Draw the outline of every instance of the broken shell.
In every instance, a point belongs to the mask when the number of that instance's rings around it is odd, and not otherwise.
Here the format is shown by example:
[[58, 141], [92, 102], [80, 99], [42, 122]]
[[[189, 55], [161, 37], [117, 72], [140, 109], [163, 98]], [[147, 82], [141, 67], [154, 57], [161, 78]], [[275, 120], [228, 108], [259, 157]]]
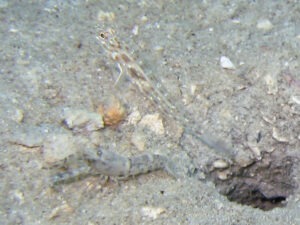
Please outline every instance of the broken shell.
[[274, 124], [276, 121], [276, 117], [275, 116], [271, 117], [265, 116], [263, 114], [262, 119], [266, 122], [272, 124]]
[[146, 207], [142, 207], [141, 212], [143, 216], [148, 217], [152, 219], [157, 219], [158, 216], [166, 212], [166, 209], [161, 207], [156, 207], [144, 206]]
[[51, 220], [63, 215], [65, 216], [66, 214], [70, 214], [74, 212], [74, 208], [72, 208], [69, 204], [65, 203], [61, 204], [63, 205], [58, 206], [53, 209], [48, 217], [49, 220]]
[[228, 161], [227, 163], [225, 160], [220, 159], [215, 161], [214, 161], [212, 166], [217, 169], [224, 169], [229, 167]]
[[231, 70], [235, 69], [235, 66], [234, 65], [229, 58], [225, 56], [221, 56], [220, 60], [220, 64], [222, 68], [227, 69], [231, 69]]

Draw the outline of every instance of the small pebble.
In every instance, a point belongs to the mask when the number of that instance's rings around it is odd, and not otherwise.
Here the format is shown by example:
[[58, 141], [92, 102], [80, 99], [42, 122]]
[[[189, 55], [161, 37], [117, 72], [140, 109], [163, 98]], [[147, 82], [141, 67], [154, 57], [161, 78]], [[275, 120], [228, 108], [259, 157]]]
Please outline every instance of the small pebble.
[[220, 64], [222, 68], [227, 69], [234, 70], [235, 68], [234, 64], [233, 64], [229, 58], [225, 56], [221, 56], [220, 60]]
[[267, 86], [268, 91], [267, 93], [271, 95], [275, 95], [278, 91], [278, 83], [276, 78], [274, 78], [276, 77], [269, 74], [265, 76], [264, 79]]
[[292, 103], [296, 103], [296, 104], [300, 105], [300, 96], [291, 96], [290, 100]]
[[147, 23], [148, 19], [146, 16], [142, 16], [140, 20], [141, 20], [141, 22], [145, 23], [146, 21]]
[[144, 116], [140, 122], [139, 125], [140, 125], [144, 126], [148, 128], [155, 133], [159, 135], [163, 135], [165, 132], [164, 126], [161, 118], [160, 117], [159, 113], [155, 113], [153, 114], [149, 114]]
[[217, 174], [218, 179], [223, 180], [227, 180], [229, 177], [231, 173], [230, 170], [226, 170], [224, 171], [218, 171]]
[[49, 135], [48, 139], [45, 142], [43, 146], [43, 153], [44, 161], [47, 163], [51, 164], [61, 160], [64, 159], [70, 155], [75, 153], [77, 144], [75, 144], [74, 139], [74, 137], [70, 134], [51, 134], [53, 135]]
[[258, 29], [262, 30], [267, 31], [271, 30], [273, 28], [273, 24], [269, 21], [271, 20], [265, 19], [261, 19], [263, 20], [259, 20], [257, 23], [257, 27], [256, 25], [257, 29]]
[[139, 26], [137, 25], [135, 25], [132, 30], [133, 35], [137, 36], [139, 32]]
[[265, 152], [271, 153], [276, 149], [274, 147], [270, 147], [266, 149], [265, 148]]
[[18, 123], [19, 123], [23, 122], [24, 116], [24, 112], [20, 109], [15, 109], [14, 113], [11, 114], [11, 119]]
[[19, 205], [22, 205], [24, 202], [24, 193], [21, 191], [17, 189], [18, 190], [13, 190], [12, 193], [10, 193], [17, 202], [18, 200]]
[[254, 162], [254, 160], [251, 156], [250, 153], [243, 151], [238, 151], [235, 157], [235, 161], [243, 168], [244, 168], [250, 165]]
[[4, 0], [0, 0], [0, 8], [4, 8], [8, 7], [8, 2], [10, 1]]
[[254, 155], [257, 160], [261, 160], [261, 158], [262, 160], [261, 151], [258, 146], [253, 143], [248, 143], [248, 146]]
[[137, 131], [133, 133], [131, 140], [132, 144], [140, 151], [144, 151], [145, 149], [146, 138], [143, 133], [142, 133], [138, 131]]
[[46, 88], [44, 91], [44, 96], [45, 98], [51, 100], [49, 99], [54, 99], [59, 95], [59, 91], [57, 89], [53, 88]]
[[157, 55], [161, 55], [164, 51], [165, 50], [162, 46], [158, 45], [154, 47], [154, 50]]
[[193, 95], [194, 96], [198, 90], [199, 88], [199, 86], [195, 84], [192, 84], [190, 87], [190, 91], [191, 95]]
[[288, 138], [283, 136], [279, 134], [279, 132], [277, 128], [273, 127], [272, 132], [272, 137], [279, 142], [283, 143], [287, 143], [289, 142]]
[[26, 147], [30, 149], [36, 148], [42, 146], [46, 136], [48, 135], [47, 132], [44, 131], [43, 128], [34, 126], [27, 125], [27, 126], [20, 127], [19, 129], [15, 130], [11, 137], [10, 138], [10, 142]]
[[77, 130], [81, 130], [94, 131], [104, 128], [103, 118], [100, 114], [92, 112], [88, 112], [84, 110], [77, 110], [66, 108], [63, 113], [63, 119], [68, 128]]
[[128, 115], [127, 119], [128, 123], [132, 125], [136, 125], [141, 119], [141, 115], [139, 111], [135, 109], [133, 112]]
[[108, 21], [110, 22], [115, 20], [115, 14], [112, 12], [105, 12], [101, 10], [98, 12], [98, 13], [97, 17], [99, 22], [104, 21]]
[[220, 159], [213, 162], [213, 167], [217, 169], [223, 169], [228, 168], [229, 164], [224, 160]]

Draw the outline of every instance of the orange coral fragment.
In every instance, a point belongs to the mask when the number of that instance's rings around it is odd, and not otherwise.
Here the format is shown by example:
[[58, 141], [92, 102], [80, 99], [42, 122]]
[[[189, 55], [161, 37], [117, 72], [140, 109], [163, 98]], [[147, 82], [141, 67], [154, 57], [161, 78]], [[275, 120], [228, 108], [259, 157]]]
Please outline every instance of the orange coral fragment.
[[125, 109], [121, 103], [117, 98], [113, 98], [109, 103], [107, 107], [103, 105], [104, 104], [99, 105], [98, 110], [99, 114], [101, 114], [103, 118], [104, 124], [106, 126], [115, 126], [119, 124], [122, 120], [124, 120], [126, 113]]

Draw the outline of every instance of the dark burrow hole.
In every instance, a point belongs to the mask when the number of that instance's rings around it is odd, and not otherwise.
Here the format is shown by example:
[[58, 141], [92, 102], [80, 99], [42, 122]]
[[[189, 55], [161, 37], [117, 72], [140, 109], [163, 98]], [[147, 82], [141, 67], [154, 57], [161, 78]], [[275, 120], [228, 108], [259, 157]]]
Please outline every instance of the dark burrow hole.
[[[283, 156], [279, 154], [264, 154], [263, 159], [256, 161], [244, 168], [236, 164], [233, 165], [229, 168], [221, 170], [220, 169], [211, 171], [209, 175], [211, 177], [220, 193], [226, 196], [230, 200], [244, 205], [248, 205], [266, 211], [271, 210], [277, 207], [282, 207], [286, 205], [286, 200], [293, 192], [297, 186], [292, 177], [292, 169], [294, 161], [292, 157], [287, 156]], [[226, 179], [224, 176], [220, 178], [220, 174], [226, 174]]]

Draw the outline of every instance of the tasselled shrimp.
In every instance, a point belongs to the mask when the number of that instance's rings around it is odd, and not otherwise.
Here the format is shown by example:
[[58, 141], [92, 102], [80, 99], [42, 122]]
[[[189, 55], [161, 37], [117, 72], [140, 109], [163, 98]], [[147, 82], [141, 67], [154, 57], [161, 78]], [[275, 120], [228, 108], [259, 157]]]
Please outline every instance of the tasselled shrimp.
[[[103, 47], [112, 60], [116, 62], [120, 71], [120, 72], [117, 82], [123, 74], [128, 76], [130, 80], [146, 98], [153, 102], [163, 115], [178, 122], [183, 126], [186, 133], [200, 140], [204, 144], [217, 152], [215, 153], [231, 158], [233, 157], [234, 151], [230, 147], [226, 146], [225, 142], [201, 129], [198, 124], [194, 124], [190, 114], [184, 110], [183, 104], [179, 101], [174, 102], [168, 98], [168, 93], [161, 93], [160, 89], [156, 87], [152, 81], [128, 52], [118, 39], [113, 29], [108, 29], [105, 31], [101, 31], [97, 37], [100, 41]], [[161, 88], [164, 85], [159, 84]]]

